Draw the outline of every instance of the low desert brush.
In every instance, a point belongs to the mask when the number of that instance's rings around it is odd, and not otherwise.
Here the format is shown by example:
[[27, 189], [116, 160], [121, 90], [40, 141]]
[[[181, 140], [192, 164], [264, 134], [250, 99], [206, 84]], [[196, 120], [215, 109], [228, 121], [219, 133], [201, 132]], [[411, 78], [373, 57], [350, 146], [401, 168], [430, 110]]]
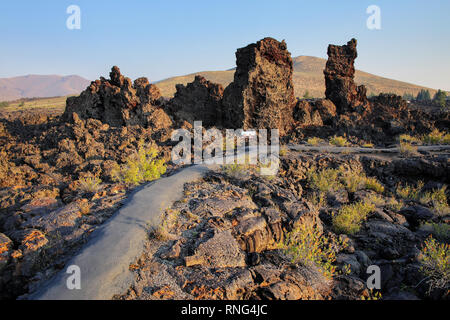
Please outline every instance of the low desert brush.
[[102, 182], [99, 178], [92, 174], [87, 175], [87, 176], [79, 178], [77, 182], [78, 186], [78, 189], [83, 192], [91, 192], [89, 193], [95, 192], [99, 189], [100, 185]]
[[350, 144], [345, 137], [339, 136], [334, 136], [329, 139], [330, 144], [340, 147], [345, 147], [350, 145]]
[[450, 209], [447, 202], [446, 190], [446, 186], [443, 186], [442, 188], [427, 192], [421, 195], [420, 200], [421, 203], [426, 204], [430, 204], [434, 209], [437, 214], [443, 216], [449, 213]]
[[348, 192], [352, 192], [353, 193], [363, 188], [366, 180], [365, 174], [363, 173], [359, 170], [353, 170], [347, 169], [343, 167], [340, 167], [339, 170], [340, 180]]
[[365, 185], [366, 189], [372, 190], [380, 194], [384, 192], [384, 186], [375, 178], [371, 177], [367, 177], [365, 180]]
[[406, 157], [408, 157], [413, 156], [417, 154], [417, 147], [408, 142], [404, 141], [400, 141], [399, 146], [399, 148], [400, 154]]
[[408, 184], [404, 185], [405, 186], [398, 185], [396, 189], [396, 193], [399, 197], [403, 199], [410, 200], [418, 201], [419, 199], [420, 194], [422, 187], [423, 189], [424, 184], [422, 181], [418, 181], [417, 186], [413, 186]]
[[312, 137], [307, 139], [307, 144], [314, 146], [316, 146], [320, 144], [323, 140], [317, 137]]
[[448, 133], [442, 132], [437, 129], [435, 129], [430, 133], [423, 136], [422, 137], [422, 143], [425, 144], [431, 145], [438, 144], [449, 144], [450, 142], [450, 133]]
[[341, 186], [340, 182], [338, 180], [339, 170], [335, 169], [326, 169], [318, 170], [314, 167], [311, 167], [306, 173], [308, 184], [311, 189], [324, 193], [327, 193], [338, 190]]
[[431, 235], [424, 243], [421, 252], [421, 272], [427, 277], [426, 280], [429, 286], [429, 292], [435, 289], [448, 289], [450, 285], [450, 245], [445, 243], [439, 244]]
[[305, 222], [297, 227], [286, 235], [284, 242], [279, 245], [280, 248], [284, 250], [285, 254], [291, 258], [292, 262], [297, 263], [301, 263], [305, 265], [313, 265], [319, 269], [326, 277], [331, 278], [336, 274], [336, 267], [334, 263], [336, 260], [336, 253], [345, 248], [346, 244], [345, 242], [341, 240], [331, 239], [325, 236], [317, 226], [312, 223]]
[[137, 185], [144, 182], [152, 181], [161, 177], [166, 171], [165, 160], [163, 159], [157, 158], [158, 154], [157, 148], [152, 146], [146, 148], [141, 141], [138, 146], [138, 150], [127, 158], [124, 165], [115, 167], [112, 172], [113, 180], [133, 185]]
[[338, 213], [333, 216], [333, 226], [335, 231], [339, 233], [353, 234], [359, 231], [362, 223], [367, 217], [369, 213], [375, 209], [375, 204], [368, 202], [360, 201], [353, 204], [345, 205], [340, 209]]

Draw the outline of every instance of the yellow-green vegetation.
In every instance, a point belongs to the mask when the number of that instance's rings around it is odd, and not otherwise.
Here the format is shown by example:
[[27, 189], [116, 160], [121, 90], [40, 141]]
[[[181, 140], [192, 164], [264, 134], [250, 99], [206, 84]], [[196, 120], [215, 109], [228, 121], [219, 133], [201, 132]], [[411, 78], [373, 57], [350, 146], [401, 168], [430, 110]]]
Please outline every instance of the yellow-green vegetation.
[[317, 209], [319, 209], [323, 207], [325, 202], [325, 193], [323, 192], [314, 192], [307, 195], [307, 200]]
[[306, 173], [307, 178], [309, 187], [317, 191], [321, 192], [326, 193], [338, 190], [341, 186], [338, 180], [339, 170], [335, 169], [326, 169], [318, 170], [317, 171], [315, 167], [311, 167]]
[[248, 170], [248, 165], [244, 164], [234, 163], [230, 164], [228, 164], [221, 166], [222, 171], [225, 175], [236, 178], [242, 177], [246, 172], [247, 168]]
[[398, 185], [396, 191], [397, 195], [401, 198], [408, 200], [412, 200], [431, 206], [435, 212], [437, 214], [442, 216], [447, 214], [450, 212], [450, 208], [447, 201], [446, 190], [447, 186], [444, 186], [439, 189], [434, 189], [434, 190], [423, 193], [421, 191], [424, 185], [423, 181], [419, 181], [416, 187], [407, 184], [404, 186]]
[[427, 282], [429, 285], [429, 291], [436, 289], [448, 289], [450, 282], [450, 244], [439, 244], [431, 235], [424, 243], [421, 252], [421, 270], [427, 278]]
[[380, 207], [386, 204], [386, 202], [383, 197], [380, 196], [376, 194], [371, 194], [364, 199], [370, 203], [374, 204], [375, 206]]
[[306, 142], [308, 142], [306, 143], [313, 146], [317, 146], [322, 142], [324, 141], [320, 138], [316, 137], [310, 137], [312, 138], [308, 138]]
[[336, 267], [333, 265], [336, 260], [336, 253], [345, 248], [347, 244], [346, 242], [340, 239], [331, 239], [325, 236], [317, 226], [310, 222], [306, 222], [301, 224], [286, 235], [285, 239], [279, 246], [291, 258], [293, 263], [301, 263], [305, 265], [314, 265], [328, 278], [332, 278], [336, 272]]
[[384, 186], [380, 184], [376, 178], [372, 177], [369, 177], [365, 178], [365, 185], [366, 189], [372, 190], [378, 193], [383, 193], [384, 191]]
[[401, 134], [399, 137], [399, 142], [406, 142], [411, 144], [414, 143], [420, 143], [420, 139], [407, 134]]
[[372, 143], [366, 143], [361, 146], [364, 148], [374, 148], [374, 144]]
[[345, 205], [340, 209], [338, 213], [334, 215], [332, 220], [333, 224], [334, 230], [339, 233], [353, 234], [359, 231], [362, 223], [367, 217], [367, 215], [375, 209], [375, 204], [368, 202], [360, 201], [353, 204]]
[[399, 138], [400, 146], [402, 142], [406, 145], [416, 144], [419, 145], [427, 145], [446, 144], [450, 144], [450, 133], [443, 132], [435, 128], [433, 131], [427, 134], [419, 136], [413, 136], [405, 134], [400, 135]]
[[281, 156], [285, 156], [288, 152], [288, 148], [284, 145], [282, 145], [279, 151], [279, 155]]
[[346, 167], [341, 166], [338, 171], [340, 175], [340, 180], [345, 188], [350, 192], [355, 192], [361, 189], [363, 189], [365, 182], [366, 178], [364, 173], [363, 173], [359, 170], [353, 170], [344, 168]]
[[400, 154], [406, 157], [408, 157], [413, 156], [417, 154], [417, 147], [410, 143], [411, 142], [402, 141], [402, 139], [399, 143], [399, 148]]
[[420, 197], [420, 202], [424, 204], [431, 204], [435, 211], [438, 215], [445, 215], [450, 212], [450, 209], [447, 202], [446, 190], [446, 186], [444, 186], [439, 189], [435, 189], [435, 190], [423, 193]]
[[403, 185], [405, 186], [398, 185], [396, 189], [396, 193], [400, 198], [408, 200], [413, 200], [418, 201], [419, 199], [420, 192], [424, 185], [423, 181], [418, 181], [417, 186], [413, 186], [408, 184]]
[[345, 147], [350, 145], [350, 143], [348, 142], [346, 137], [338, 136], [335, 135], [329, 139], [330, 144], [341, 147]]
[[432, 145], [437, 144], [450, 144], [450, 133], [448, 133], [442, 132], [437, 129], [434, 129], [431, 133], [424, 135], [421, 140], [423, 144], [428, 144]]
[[99, 189], [100, 185], [102, 182], [99, 178], [92, 174], [89, 174], [84, 177], [79, 178], [77, 181], [78, 189], [83, 192], [95, 192]]
[[450, 225], [443, 223], [425, 223], [421, 228], [425, 230], [427, 230], [432, 233], [433, 236], [437, 239], [443, 241], [449, 241], [450, 239]]
[[382, 295], [380, 291], [375, 290], [371, 289], [369, 289], [368, 291], [367, 289], [367, 294], [366, 296], [362, 295], [360, 299], [365, 301], [380, 300], [382, 299]]
[[398, 201], [394, 198], [390, 198], [390, 199], [387, 203], [387, 208], [395, 212], [397, 212], [401, 210], [403, 206], [403, 203]]
[[306, 174], [309, 186], [312, 189], [323, 193], [327, 193], [338, 190], [340, 188], [345, 187], [348, 192], [355, 192], [362, 189], [368, 189], [380, 193], [384, 193], [384, 188], [374, 177], [366, 177], [365, 173], [358, 169], [349, 169], [342, 166], [337, 169], [324, 169], [317, 171], [315, 167], [309, 169]]
[[125, 165], [113, 167], [112, 174], [113, 180], [124, 183], [133, 185], [137, 185], [141, 183], [154, 180], [160, 178], [160, 176], [166, 172], [165, 159], [158, 158], [158, 152], [157, 148], [153, 146], [145, 147], [142, 141], [138, 144], [138, 150], [127, 158]]

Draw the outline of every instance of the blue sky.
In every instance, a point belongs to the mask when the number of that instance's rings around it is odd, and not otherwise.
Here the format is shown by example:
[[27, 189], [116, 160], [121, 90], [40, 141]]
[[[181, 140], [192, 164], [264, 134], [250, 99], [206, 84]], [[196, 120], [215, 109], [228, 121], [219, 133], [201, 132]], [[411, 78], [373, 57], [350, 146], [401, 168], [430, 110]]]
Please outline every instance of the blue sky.
[[[172, 1], [132, 0], [126, 1], [96, 0], [76, 1], [54, 0], [26, 1], [0, 1], [0, 78], [30, 74], [77, 74], [92, 80], [102, 75], [107, 76], [112, 65], [118, 65], [124, 74], [134, 79], [140, 76], [147, 76], [151, 82], [173, 76], [207, 70], [223, 70], [235, 67], [235, 50], [267, 36], [280, 40], [285, 39], [293, 56], [308, 55], [326, 58], [326, 51], [328, 43], [343, 44], [353, 37], [357, 38], [359, 55], [356, 64], [357, 68], [374, 74], [436, 88], [450, 90], [450, 64], [449, 60], [450, 44], [450, 0], [419, 0], [338, 0], [294, 1], [238, 0], [216, 1], [212, 0]], [[373, 3], [381, 8], [381, 30], [369, 30], [366, 26], [366, 8]], [[66, 28], [67, 13], [66, 8], [72, 4], [78, 5], [81, 10], [81, 30], [70, 30]]]

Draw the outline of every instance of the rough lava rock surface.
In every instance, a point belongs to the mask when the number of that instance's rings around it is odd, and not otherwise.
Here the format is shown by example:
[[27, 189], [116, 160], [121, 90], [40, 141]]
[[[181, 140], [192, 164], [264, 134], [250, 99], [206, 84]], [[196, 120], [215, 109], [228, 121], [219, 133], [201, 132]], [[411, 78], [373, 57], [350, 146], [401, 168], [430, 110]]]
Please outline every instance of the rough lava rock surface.
[[237, 67], [234, 77], [234, 81], [224, 90], [223, 106], [224, 126], [228, 128], [241, 128], [245, 130], [253, 128], [263, 128], [280, 129], [280, 134], [286, 133], [291, 125], [293, 109], [296, 103], [292, 78], [293, 68], [291, 56], [284, 41], [280, 42], [272, 38], [265, 38], [257, 42], [237, 50], [236, 54], [237, 62]]
[[102, 77], [99, 80], [93, 81], [88, 88], [77, 97], [71, 97], [67, 99], [66, 109], [63, 115], [63, 120], [68, 121], [72, 120], [72, 114], [76, 112], [81, 119], [86, 119], [90, 118], [97, 119], [112, 126], [135, 125], [158, 127], [167, 127], [171, 125], [171, 119], [160, 106], [160, 90], [154, 85], [149, 83], [148, 78], [140, 78], [135, 80], [133, 85], [130, 78], [121, 75], [120, 69], [115, 65], [110, 72], [110, 81]]
[[328, 50], [328, 58], [324, 72], [326, 89], [325, 96], [336, 105], [338, 113], [350, 112], [354, 111], [359, 107], [367, 105], [366, 88], [363, 86], [356, 86], [354, 79], [355, 71], [354, 62], [357, 56], [357, 52], [356, 47], [357, 43], [356, 39], [352, 39], [345, 45], [341, 46], [333, 45], [329, 45]]
[[181, 84], [176, 85], [176, 93], [169, 103], [169, 109], [176, 119], [188, 121], [192, 125], [194, 121], [202, 121], [204, 126], [215, 126], [220, 125], [222, 121], [221, 112], [221, 101], [224, 89], [223, 89], [222, 85], [211, 82], [198, 74], [193, 81], [185, 86]]

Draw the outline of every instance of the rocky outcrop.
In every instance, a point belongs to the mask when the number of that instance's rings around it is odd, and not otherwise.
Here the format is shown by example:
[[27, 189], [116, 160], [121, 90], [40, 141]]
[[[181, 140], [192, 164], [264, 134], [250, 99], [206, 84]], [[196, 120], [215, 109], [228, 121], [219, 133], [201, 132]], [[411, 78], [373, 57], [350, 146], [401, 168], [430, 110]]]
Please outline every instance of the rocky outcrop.
[[328, 60], [324, 71], [326, 90], [325, 94], [327, 99], [331, 100], [336, 105], [338, 113], [352, 112], [362, 108], [367, 104], [366, 89], [364, 86], [356, 86], [354, 79], [355, 71], [354, 62], [357, 56], [357, 52], [356, 47], [357, 43], [356, 39], [353, 39], [345, 45], [341, 46], [333, 45], [329, 45], [328, 50]]
[[71, 121], [73, 113], [77, 113], [81, 119], [86, 119], [91, 118], [100, 120], [104, 123], [114, 126], [134, 125], [149, 126], [153, 128], [168, 127], [171, 125], [171, 119], [160, 107], [160, 93], [158, 88], [154, 85], [149, 83], [148, 78], [140, 78], [135, 80], [132, 85], [131, 79], [121, 75], [119, 67], [114, 66], [110, 73], [110, 81], [102, 77], [99, 80], [93, 81], [87, 89], [80, 94], [80, 96], [68, 98], [65, 111], [62, 117], [64, 121]]
[[184, 120], [192, 124], [195, 121], [201, 120], [206, 127], [213, 126], [217, 126], [221, 124], [221, 101], [223, 94], [223, 89], [222, 85], [211, 82], [198, 74], [193, 81], [185, 86], [181, 84], [176, 85], [176, 93], [169, 103], [169, 109], [176, 119]]
[[280, 134], [285, 133], [291, 127], [293, 109], [296, 103], [294, 93], [292, 78], [293, 69], [291, 56], [284, 41], [280, 42], [271, 38], [265, 38], [257, 42], [237, 50], [236, 54], [237, 62], [237, 67], [234, 77], [234, 81], [224, 90], [223, 107], [224, 126], [228, 128], [241, 128], [248, 129], [253, 128], [280, 129]]

